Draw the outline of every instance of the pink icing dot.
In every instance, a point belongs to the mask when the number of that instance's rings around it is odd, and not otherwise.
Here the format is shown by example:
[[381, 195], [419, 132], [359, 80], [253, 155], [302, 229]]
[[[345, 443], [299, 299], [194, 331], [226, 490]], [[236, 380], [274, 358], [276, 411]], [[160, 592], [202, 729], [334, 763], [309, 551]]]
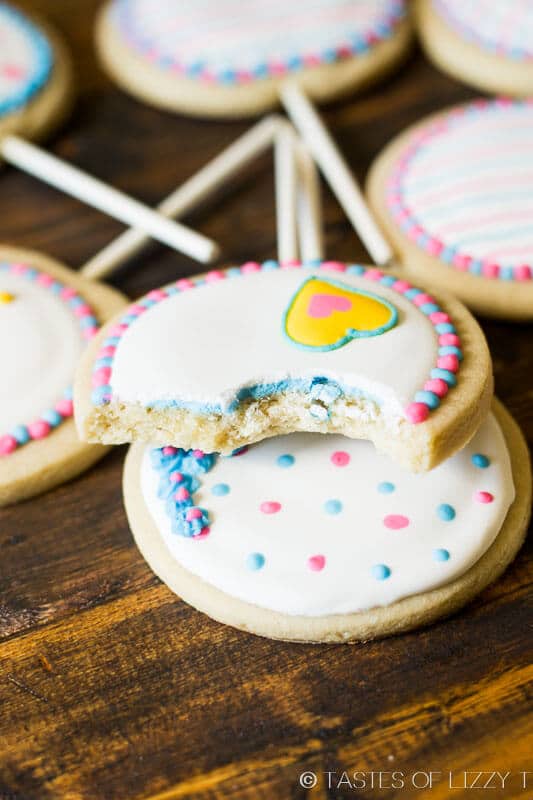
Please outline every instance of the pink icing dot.
[[413, 241], [417, 239], [423, 232], [422, 228], [420, 226], [414, 225], [407, 231], [407, 235], [409, 239], [413, 240]]
[[202, 528], [199, 534], [198, 534], [193, 537], [196, 542], [196, 540], [205, 539], [210, 533], [210, 528], [211, 527], [207, 526], [203, 528]]
[[202, 513], [200, 509], [198, 508], [192, 508], [187, 510], [186, 515], [186, 521], [191, 521], [195, 519], [198, 519], [202, 517]]
[[96, 326], [92, 326], [84, 329], [82, 333], [83, 338], [87, 340], [91, 339], [98, 331], [98, 329]]
[[205, 278], [206, 282], [211, 283], [218, 282], [225, 279], [225, 275], [222, 271], [218, 270], [212, 270], [206, 274]]
[[531, 279], [532, 275], [531, 268], [527, 265], [519, 265], [514, 270], [514, 276], [517, 281], [527, 281]]
[[491, 262], [485, 262], [482, 267], [482, 271], [485, 276], [490, 278], [494, 278], [498, 277], [500, 270], [499, 265]]
[[181, 291], [183, 291], [194, 288], [194, 283], [189, 279], [185, 278], [177, 281], [175, 285]]
[[127, 313], [134, 316], [138, 316], [147, 311], [147, 307], [139, 304], [135, 304], [131, 306], [130, 306]]
[[65, 286], [60, 292], [60, 297], [63, 299], [67, 299], [65, 300], [71, 299], [77, 295], [76, 291], [73, 287]]
[[97, 358], [101, 358], [113, 356], [117, 348], [113, 345], [109, 345], [105, 347], [104, 347], [99, 350]]
[[171, 473], [169, 477], [170, 481], [176, 483], [181, 483], [183, 480], [183, 475], [181, 472], [177, 471], [172, 473]]
[[148, 299], [158, 301], [165, 299], [168, 296], [165, 290], [159, 289], [154, 289], [149, 292], [147, 296]]
[[203, 458], [205, 454], [204, 453], [203, 451], [199, 449], [195, 449], [192, 454], [193, 454], [194, 457], [198, 459]]
[[440, 254], [444, 247], [443, 243], [439, 240], [434, 238], [430, 238], [426, 245], [426, 249], [430, 254], [436, 256]]
[[7, 455], [11, 453], [16, 449], [18, 445], [17, 440], [13, 436], [9, 435], [5, 435], [0, 437], [0, 455]]
[[461, 346], [461, 342], [459, 337], [455, 334], [451, 333], [448, 333], [439, 335], [439, 345], [448, 345]]
[[454, 266], [460, 271], [467, 271], [470, 263], [472, 259], [467, 255], [458, 253], [454, 256], [453, 261]]
[[365, 278], [375, 281], [379, 281], [383, 276], [384, 278], [384, 274], [381, 270], [374, 268], [369, 268], [365, 273]]
[[401, 293], [405, 293], [407, 291], [411, 288], [413, 288], [411, 284], [406, 281], [402, 280], [398, 280], [393, 284], [392, 288]]
[[72, 416], [73, 412], [73, 402], [69, 399], [65, 398], [58, 401], [55, 405], [55, 410], [64, 417], [68, 417]]
[[388, 529], [395, 530], [403, 529], [409, 525], [409, 520], [406, 516], [395, 514], [391, 514], [384, 517], [383, 523]]
[[343, 467], [348, 465], [350, 461], [350, 456], [347, 452], [343, 451], [335, 451], [331, 456], [331, 462], [336, 466]]
[[14, 274], [21, 275], [25, 274], [28, 270], [28, 268], [25, 264], [16, 263], [11, 265], [11, 272]]
[[241, 268], [241, 273], [246, 274], [256, 272], [261, 270], [260, 264], [256, 262], [246, 262]]
[[323, 570], [325, 566], [326, 560], [325, 555], [315, 555], [308, 558], [307, 562], [308, 568], [312, 571], [318, 572]]
[[437, 359], [437, 368], [448, 370], [452, 372], [456, 372], [459, 367], [459, 360], [456, 354], [449, 355], [441, 356]]
[[190, 492], [184, 487], [180, 487], [176, 493], [175, 494], [175, 499], [178, 501], [188, 500], [190, 497]]
[[273, 514], [278, 513], [281, 509], [281, 503], [274, 501], [265, 501], [260, 504], [260, 509], [262, 513], [267, 514]]
[[45, 273], [40, 273], [36, 279], [36, 283], [42, 286], [47, 287], [51, 286], [54, 280], [51, 276]]
[[493, 502], [494, 496], [490, 492], [484, 491], [479, 491], [475, 493], [474, 498], [477, 502], [484, 504], [488, 504]]
[[92, 383], [93, 387], [103, 386], [108, 384], [111, 376], [111, 367], [102, 367], [95, 371], [92, 376]]
[[423, 422], [428, 419], [429, 415], [429, 409], [427, 405], [423, 403], [417, 402], [413, 402], [406, 408], [405, 413], [406, 417], [410, 422], [414, 424], [418, 424]]
[[447, 313], [440, 311], [430, 313], [429, 318], [432, 323], [436, 325], [437, 324], [450, 322], [450, 318]]
[[172, 446], [164, 446], [162, 449], [163, 455], [167, 456], [174, 455], [176, 454], [177, 450], [178, 449]]
[[42, 420], [38, 420], [27, 426], [28, 432], [31, 438], [35, 440], [41, 439], [45, 437], [50, 433], [51, 427], [46, 421]]
[[435, 299], [431, 296], [425, 293], [420, 294], [415, 296], [413, 301], [416, 306], [421, 306], [427, 304], [435, 304]]
[[128, 326], [127, 324], [119, 323], [121, 324], [116, 324], [112, 326], [109, 330], [107, 335], [111, 338], [116, 337], [121, 337], [123, 333], [127, 330]]
[[84, 304], [83, 305], [77, 306], [74, 310], [74, 315], [80, 318], [91, 314], [92, 313], [91, 309], [88, 305]]
[[449, 385], [442, 379], [438, 378], [428, 380], [424, 385], [424, 390], [432, 392], [441, 398], [445, 396], [449, 389]]
[[301, 267], [301, 262], [297, 260], [291, 259], [290, 260], [286, 260], [280, 261], [280, 266], [282, 269], [286, 269], [297, 268]]

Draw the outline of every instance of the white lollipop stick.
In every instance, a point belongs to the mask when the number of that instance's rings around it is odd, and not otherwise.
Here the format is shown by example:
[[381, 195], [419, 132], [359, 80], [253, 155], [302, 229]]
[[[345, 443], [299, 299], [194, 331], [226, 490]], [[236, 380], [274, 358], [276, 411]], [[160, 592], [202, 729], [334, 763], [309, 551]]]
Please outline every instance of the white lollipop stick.
[[315, 164], [306, 145], [299, 138], [296, 145], [297, 170], [298, 174], [297, 197], [297, 212], [300, 254], [302, 261], [322, 260], [323, 255], [322, 218], [320, 180]]
[[365, 200], [347, 164], [341, 155], [322, 121], [310, 102], [294, 82], [286, 82], [280, 90], [281, 99], [289, 115], [300, 132], [314, 158], [373, 260], [376, 264], [384, 265], [393, 259], [393, 254], [388, 244], [382, 235], [369, 211]]
[[[279, 115], [271, 115], [258, 123], [225, 149], [165, 199], [158, 207], [157, 211], [167, 217], [175, 217], [186, 214], [221, 185], [243, 169], [273, 143], [275, 132], [283, 121]], [[93, 278], [103, 278], [129, 258], [139, 253], [150, 240], [143, 231], [132, 228], [118, 237], [85, 264], [82, 271], [86, 276]]]
[[275, 178], [276, 216], [278, 251], [278, 258], [279, 262], [298, 259], [298, 238], [296, 212], [296, 183], [297, 179], [296, 158], [296, 136], [292, 126], [285, 122], [278, 129], [275, 139]]
[[169, 220], [118, 190], [105, 184], [33, 145], [15, 136], [7, 136], [0, 141], [0, 153], [5, 160], [28, 173], [123, 222], [140, 228], [167, 245], [203, 263], [208, 263], [216, 258], [219, 252], [216, 244], [206, 237], [178, 223]]

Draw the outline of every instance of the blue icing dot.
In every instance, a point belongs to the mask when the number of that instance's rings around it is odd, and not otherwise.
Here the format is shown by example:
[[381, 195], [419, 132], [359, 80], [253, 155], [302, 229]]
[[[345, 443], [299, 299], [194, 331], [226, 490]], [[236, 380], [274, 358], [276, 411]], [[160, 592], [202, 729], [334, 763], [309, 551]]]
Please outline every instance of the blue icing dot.
[[342, 510], [343, 507], [342, 502], [336, 499], [331, 499], [326, 501], [324, 505], [324, 509], [328, 514], [335, 515], [339, 514]]
[[58, 426], [62, 422], [62, 418], [61, 414], [54, 409], [48, 409], [42, 414], [42, 418], [47, 422], [53, 427]]
[[213, 486], [211, 491], [213, 495], [218, 496], [224, 496], [230, 493], [230, 486], [224, 483], [220, 483]]
[[26, 426], [22, 425], [18, 425], [12, 430], [11, 434], [16, 440], [20, 446], [28, 442], [30, 438], [29, 433]]
[[486, 455], [477, 453], [471, 456], [471, 460], [474, 466], [483, 469], [487, 468], [490, 464], [490, 459]]
[[389, 494], [395, 491], [395, 486], [392, 482], [385, 481], [378, 484], [377, 489], [379, 493], [384, 494]]
[[246, 566], [251, 570], [256, 571], [262, 569], [265, 563], [265, 558], [263, 554], [257, 552], [249, 554], [246, 560]]
[[277, 464], [279, 467], [286, 468], [291, 467], [295, 463], [295, 459], [293, 455], [289, 454], [282, 454], [277, 459]]
[[371, 571], [373, 577], [377, 580], [384, 580], [390, 577], [391, 571], [387, 565], [383, 564], [379, 564], [372, 566]]
[[456, 515], [456, 512], [452, 505], [446, 504], [440, 504], [437, 509], [437, 514], [440, 519], [444, 521], [450, 521], [454, 519]]
[[361, 265], [356, 264], [352, 264], [347, 267], [346, 272], [353, 275], [359, 276], [364, 274], [365, 273], [365, 269], [366, 268]]
[[446, 549], [438, 548], [433, 550], [433, 557], [435, 561], [440, 562], [444, 562], [450, 559], [450, 553]]

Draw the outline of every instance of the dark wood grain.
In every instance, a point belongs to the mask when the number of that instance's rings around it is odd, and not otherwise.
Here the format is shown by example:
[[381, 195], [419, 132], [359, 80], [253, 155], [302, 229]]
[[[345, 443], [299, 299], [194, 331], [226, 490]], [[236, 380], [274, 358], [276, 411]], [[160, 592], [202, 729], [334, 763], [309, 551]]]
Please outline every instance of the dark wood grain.
[[[449, 788], [444, 775], [433, 790], [328, 788], [325, 772], [361, 771], [500, 770], [513, 772], [504, 792], [496, 790], [483, 797], [532, 798], [533, 789], [522, 791], [518, 772], [529, 768], [533, 742], [531, 731], [531, 547], [527, 545], [504, 577], [461, 614], [423, 631], [375, 643], [350, 646], [300, 646], [263, 640], [226, 628], [187, 608], [152, 575], [133, 545], [122, 506], [120, 486], [123, 450], [119, 448], [89, 473], [43, 497], [0, 512], [0, 799], [33, 800], [168, 800], [176, 798], [274, 800], [289, 798], [457, 798], [477, 796], [470, 791]], [[246, 123], [200, 122], [156, 112], [119, 93], [101, 74], [94, 59], [90, 28], [97, 3], [90, 0], [36, 0], [28, 7], [46, 14], [63, 31], [75, 55], [80, 94], [74, 117], [50, 145], [55, 152], [148, 202], [157, 202], [246, 128]], [[417, 52], [397, 76], [375, 92], [327, 110], [326, 119], [359, 178], [389, 138], [426, 113], [471, 96], [469, 91], [434, 71]], [[39, 248], [76, 268], [121, 230], [120, 225], [9, 168], [0, 174], [0, 238], [10, 243]], [[271, 158], [266, 157], [189, 220], [222, 244], [227, 262], [271, 257], [275, 247]], [[523, 427], [530, 442], [533, 437], [533, 355], [531, 327], [483, 321], [494, 357], [498, 392]], [[145, 257], [121, 270], [112, 282], [132, 296], [198, 268], [188, 259], [154, 245]], [[334, 200], [326, 193], [327, 254], [352, 261], [366, 256]], [[304, 769], [319, 774], [318, 787], [307, 792], [298, 783]]]

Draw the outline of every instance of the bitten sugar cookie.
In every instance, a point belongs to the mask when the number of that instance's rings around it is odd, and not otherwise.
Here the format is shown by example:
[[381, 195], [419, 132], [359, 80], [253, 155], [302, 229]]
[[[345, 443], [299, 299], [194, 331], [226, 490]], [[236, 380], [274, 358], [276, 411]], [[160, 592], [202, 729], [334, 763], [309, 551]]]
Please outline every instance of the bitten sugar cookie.
[[307, 265], [269, 261], [211, 273], [202, 278], [183, 279], [163, 289], [152, 291], [102, 330], [81, 361], [75, 385], [76, 420], [82, 439], [109, 444], [140, 440], [225, 453], [263, 438], [297, 431], [336, 432], [373, 441], [378, 448], [413, 470], [427, 470], [452, 454], [471, 438], [488, 412], [492, 391], [491, 361], [483, 334], [467, 310], [450, 296], [435, 296], [373, 268], [330, 262]]
[[430, 117], [409, 129], [388, 145], [371, 168], [367, 189], [369, 200], [379, 222], [400, 256], [411, 279], [429, 281], [432, 285], [450, 290], [476, 311], [489, 315], [521, 320], [533, 319], [533, 239], [531, 234], [533, 169], [533, 103], [480, 100]]
[[0, 137], [10, 133], [20, 134], [27, 138], [38, 138], [44, 135], [59, 123], [68, 109], [71, 91], [71, 71], [69, 59], [60, 40], [47, 26], [38, 25], [15, 7], [0, 1]]
[[498, 404], [467, 447], [431, 472], [419, 476], [405, 472], [366, 443], [335, 436], [295, 434], [262, 442], [236, 457], [218, 457], [137, 443], [130, 449], [125, 466], [124, 489], [128, 519], [141, 552], [157, 575], [184, 600], [215, 619], [263, 636], [300, 641], [347, 641], [377, 637], [421, 626], [464, 605], [504, 571], [523, 541], [530, 510], [531, 480], [526, 443], [512, 418]]
[[529, 0], [504, 0], [500, 2], [493, 0], [418, 0], [415, 7], [419, 33], [425, 51], [437, 66], [454, 77], [485, 91], [520, 96], [533, 94], [533, 6]]
[[328, 100], [376, 81], [402, 58], [410, 44], [411, 32], [404, 0], [318, 0], [306, 6], [275, 1], [253, 0], [236, 4], [227, 0], [115, 0], [104, 8], [98, 23], [97, 42], [103, 63], [111, 75], [122, 87], [149, 103], [172, 110], [207, 116], [237, 116], [260, 113], [277, 105], [280, 82], [288, 75], [297, 76], [303, 88], [317, 101]]
[[80, 442], [77, 436], [72, 415], [72, 382], [76, 364], [86, 344], [96, 333], [98, 324], [120, 309], [125, 301], [119, 293], [101, 284], [84, 279], [50, 259], [34, 252], [2, 247], [0, 251], [0, 331], [2, 374], [2, 391], [0, 395], [0, 506], [35, 495], [71, 478], [88, 467], [104, 454], [105, 449]]

